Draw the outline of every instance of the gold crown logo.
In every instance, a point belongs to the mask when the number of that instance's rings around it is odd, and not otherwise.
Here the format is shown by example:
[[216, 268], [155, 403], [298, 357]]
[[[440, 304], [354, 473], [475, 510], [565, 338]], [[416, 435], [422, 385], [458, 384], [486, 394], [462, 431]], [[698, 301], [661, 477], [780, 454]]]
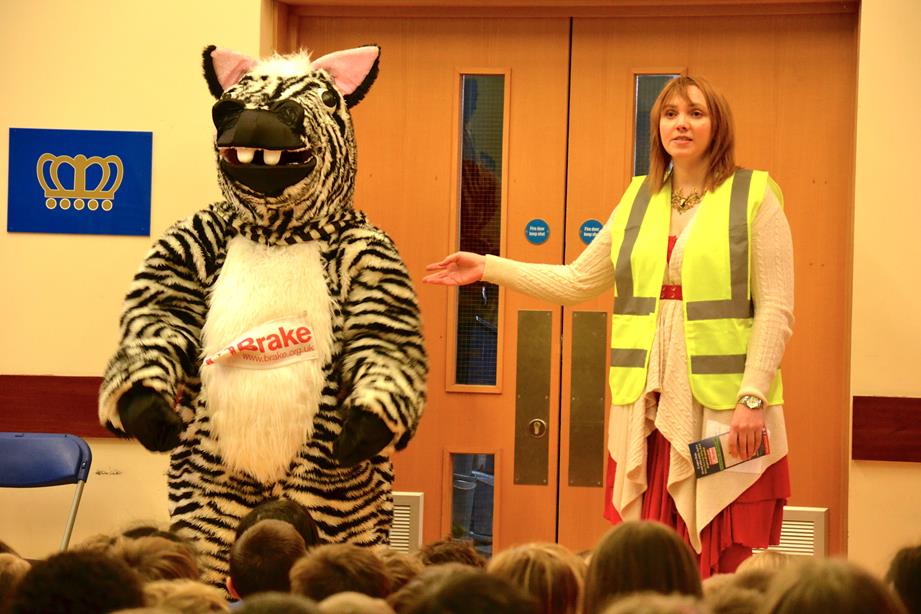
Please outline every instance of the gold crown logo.
[[[54, 209], [58, 206], [65, 210], [72, 206], [77, 210], [81, 210], [85, 207], [92, 211], [100, 207], [105, 211], [112, 210], [114, 197], [122, 182], [124, 172], [122, 160], [117, 156], [111, 155], [106, 157], [94, 156], [88, 157], [79, 153], [75, 157], [45, 153], [39, 159], [36, 166], [37, 176], [46, 197], [45, 206], [49, 209]], [[57, 174], [62, 164], [68, 164], [74, 169], [73, 186], [69, 188], [63, 186]], [[93, 189], [86, 189], [86, 170], [95, 164], [101, 168], [102, 174], [98, 183]], [[54, 187], [49, 186], [48, 179], [53, 183]], [[47, 177], [45, 171], [48, 166]]]

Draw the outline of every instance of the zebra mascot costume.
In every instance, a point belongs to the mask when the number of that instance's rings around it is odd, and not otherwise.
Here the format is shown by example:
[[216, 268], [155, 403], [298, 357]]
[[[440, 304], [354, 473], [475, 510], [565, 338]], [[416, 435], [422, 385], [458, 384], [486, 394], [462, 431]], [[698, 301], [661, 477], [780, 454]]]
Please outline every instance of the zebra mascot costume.
[[227, 574], [229, 550], [239, 518], [267, 499], [286, 497], [307, 506], [324, 540], [369, 546], [387, 543], [392, 514], [390, 453], [406, 446], [417, 426], [424, 402], [427, 367], [417, 301], [407, 270], [390, 238], [352, 207], [356, 168], [356, 149], [349, 109], [364, 97], [377, 75], [379, 47], [369, 46], [332, 53], [314, 60], [304, 53], [260, 61], [211, 46], [203, 52], [205, 78], [217, 101], [212, 110], [219, 182], [225, 199], [172, 226], [152, 247], [130, 287], [120, 320], [121, 342], [107, 367], [100, 393], [100, 421], [119, 435], [133, 437], [151, 451], [171, 453], [168, 481], [171, 527], [197, 544], [206, 581], [222, 586]]

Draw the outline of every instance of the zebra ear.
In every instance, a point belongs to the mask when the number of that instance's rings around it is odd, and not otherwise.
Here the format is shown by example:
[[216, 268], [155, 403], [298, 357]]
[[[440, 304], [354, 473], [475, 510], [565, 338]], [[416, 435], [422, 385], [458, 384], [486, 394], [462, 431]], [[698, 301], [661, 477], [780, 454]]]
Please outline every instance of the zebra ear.
[[380, 47], [376, 45], [368, 45], [362, 47], [334, 52], [323, 56], [312, 62], [313, 70], [322, 69], [329, 73], [334, 80], [336, 87], [343, 95], [348, 107], [352, 107], [362, 100], [377, 77], [379, 66]]
[[211, 93], [215, 98], [220, 98], [224, 91], [238, 82], [256, 64], [256, 60], [237, 52], [225, 49], [219, 49], [212, 44], [203, 50], [203, 69], [205, 78]]

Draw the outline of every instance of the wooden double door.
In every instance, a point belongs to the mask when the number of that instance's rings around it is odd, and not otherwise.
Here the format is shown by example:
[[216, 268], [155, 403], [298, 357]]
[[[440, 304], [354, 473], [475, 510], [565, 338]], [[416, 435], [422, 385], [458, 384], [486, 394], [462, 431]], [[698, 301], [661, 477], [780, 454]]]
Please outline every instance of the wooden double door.
[[[420, 299], [430, 366], [427, 409], [416, 439], [395, 458], [396, 490], [424, 492], [424, 541], [449, 535], [456, 512], [456, 454], [490, 455], [492, 510], [490, 534], [493, 550], [528, 541], [556, 541], [578, 551], [592, 546], [610, 525], [602, 518], [605, 415], [609, 400], [604, 374], [612, 291], [580, 305], [565, 308], [509, 291], [496, 292], [494, 381], [483, 385], [458, 382], [458, 291], [420, 283], [426, 266], [461, 246], [464, 117], [462, 83], [466, 75], [499, 75], [503, 82], [500, 158], [497, 162], [498, 249], [503, 256], [531, 262], [569, 263], [583, 251], [586, 222], [606, 220], [633, 173], [636, 135], [636, 75], [682, 73], [705, 76], [727, 96], [735, 115], [738, 163], [770, 171], [782, 186], [794, 238], [796, 269], [796, 326], [783, 363], [794, 504], [830, 508], [830, 550], [841, 553], [846, 544], [849, 294], [856, 79], [856, 16], [855, 12], [815, 9], [784, 14], [695, 14], [647, 17], [484, 16], [402, 8], [398, 17], [382, 17], [383, 10], [292, 8], [286, 14], [288, 38], [280, 47], [313, 49], [316, 55], [373, 42], [382, 46], [380, 75], [366, 98], [353, 111], [360, 155], [356, 204], [393, 237], [410, 270]], [[585, 323], [590, 323], [591, 347], [602, 347], [600, 359], [584, 363]], [[520, 446], [538, 448], [536, 478]], [[539, 328], [541, 343], [536, 350], [528, 342]]]

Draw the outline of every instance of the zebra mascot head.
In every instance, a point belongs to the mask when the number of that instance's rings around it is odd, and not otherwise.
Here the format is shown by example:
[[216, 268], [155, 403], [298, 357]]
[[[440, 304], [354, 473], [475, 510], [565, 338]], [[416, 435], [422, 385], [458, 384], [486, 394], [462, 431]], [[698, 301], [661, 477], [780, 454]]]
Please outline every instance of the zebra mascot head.
[[248, 223], [264, 228], [284, 229], [320, 223], [335, 219], [351, 206], [356, 168], [356, 150], [349, 108], [358, 103], [368, 91], [378, 72], [379, 46], [368, 46], [331, 53], [314, 60], [305, 52], [258, 61], [235, 52], [210, 46], [203, 52], [203, 68], [211, 93], [218, 99], [211, 112], [216, 129], [215, 146], [222, 192]]

